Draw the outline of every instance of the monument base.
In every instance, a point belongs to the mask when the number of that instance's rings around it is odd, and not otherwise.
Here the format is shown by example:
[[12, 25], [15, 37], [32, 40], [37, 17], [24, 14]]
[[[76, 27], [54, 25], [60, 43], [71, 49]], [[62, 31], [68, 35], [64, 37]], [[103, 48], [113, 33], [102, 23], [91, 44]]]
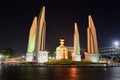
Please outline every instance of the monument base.
[[81, 55], [75, 55], [75, 61], [81, 61]]
[[37, 62], [39, 63], [43, 63], [48, 61], [48, 52], [46, 51], [37, 51]]
[[26, 61], [29, 62], [34, 62], [43, 63], [48, 61], [48, 52], [46, 51], [34, 51], [30, 53], [26, 53]]
[[26, 53], [26, 61], [29, 62], [33, 62], [34, 61], [34, 57], [33, 53]]
[[86, 61], [95, 62], [99, 62], [99, 54], [91, 54], [85, 53], [85, 59]]
[[75, 55], [73, 59], [73, 61], [81, 61], [81, 55]]

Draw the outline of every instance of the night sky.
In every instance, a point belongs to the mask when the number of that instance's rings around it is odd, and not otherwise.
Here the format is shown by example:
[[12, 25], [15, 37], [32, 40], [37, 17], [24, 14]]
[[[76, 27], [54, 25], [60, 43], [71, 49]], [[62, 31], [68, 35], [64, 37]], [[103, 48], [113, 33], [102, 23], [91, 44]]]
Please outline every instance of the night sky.
[[45, 0], [47, 1], [39, 0], [4, 0], [0, 1], [0, 47], [10, 47], [14, 49], [15, 51], [16, 56], [22, 55], [26, 53], [27, 51], [29, 32], [34, 16], [38, 16], [42, 5], [46, 5], [46, 20], [47, 24], [46, 43], [46, 50], [50, 51], [54, 51], [55, 49], [59, 44], [59, 39], [64, 37], [65, 41], [65, 45], [68, 46], [73, 46], [73, 40], [74, 26], [74, 22], [78, 23], [79, 32], [80, 36], [80, 42], [81, 48], [86, 49], [87, 42], [86, 37], [87, 39], [88, 16], [89, 15], [91, 15], [95, 24], [97, 33], [98, 43], [99, 47], [103, 47], [112, 46], [112, 41], [116, 40], [120, 41], [120, 4], [119, 2], [115, 2], [115, 0], [110, 0], [107, 2], [100, 0], [74, 0]]

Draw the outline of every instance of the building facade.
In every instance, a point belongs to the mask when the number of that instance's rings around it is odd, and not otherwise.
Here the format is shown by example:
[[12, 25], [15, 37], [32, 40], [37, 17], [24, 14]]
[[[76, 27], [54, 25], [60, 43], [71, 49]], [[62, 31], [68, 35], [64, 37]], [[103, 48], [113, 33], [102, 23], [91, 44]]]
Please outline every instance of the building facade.
[[99, 48], [99, 53], [102, 54], [119, 54], [120, 52], [120, 47], [110, 46], [112, 47], [105, 47]]

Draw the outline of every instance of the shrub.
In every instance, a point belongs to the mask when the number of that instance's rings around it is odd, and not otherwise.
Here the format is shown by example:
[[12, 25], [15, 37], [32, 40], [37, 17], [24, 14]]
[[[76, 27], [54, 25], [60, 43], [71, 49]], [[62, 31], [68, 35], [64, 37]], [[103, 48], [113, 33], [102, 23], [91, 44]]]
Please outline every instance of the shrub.
[[51, 60], [53, 61], [49, 61], [44, 64], [53, 65], [74, 65], [87, 64], [97, 64], [93, 62], [83, 61], [77, 61], [65, 60]]

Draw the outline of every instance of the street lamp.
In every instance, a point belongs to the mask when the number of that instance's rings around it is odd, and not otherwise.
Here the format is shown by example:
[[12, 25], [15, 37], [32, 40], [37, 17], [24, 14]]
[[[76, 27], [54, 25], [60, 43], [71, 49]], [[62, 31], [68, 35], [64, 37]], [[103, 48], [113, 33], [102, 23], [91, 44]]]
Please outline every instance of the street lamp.
[[118, 47], [119, 46], [119, 42], [117, 41], [114, 42], [115, 47]]
[[117, 41], [115, 41], [114, 44], [116, 51], [116, 55], [118, 52], [119, 42]]

